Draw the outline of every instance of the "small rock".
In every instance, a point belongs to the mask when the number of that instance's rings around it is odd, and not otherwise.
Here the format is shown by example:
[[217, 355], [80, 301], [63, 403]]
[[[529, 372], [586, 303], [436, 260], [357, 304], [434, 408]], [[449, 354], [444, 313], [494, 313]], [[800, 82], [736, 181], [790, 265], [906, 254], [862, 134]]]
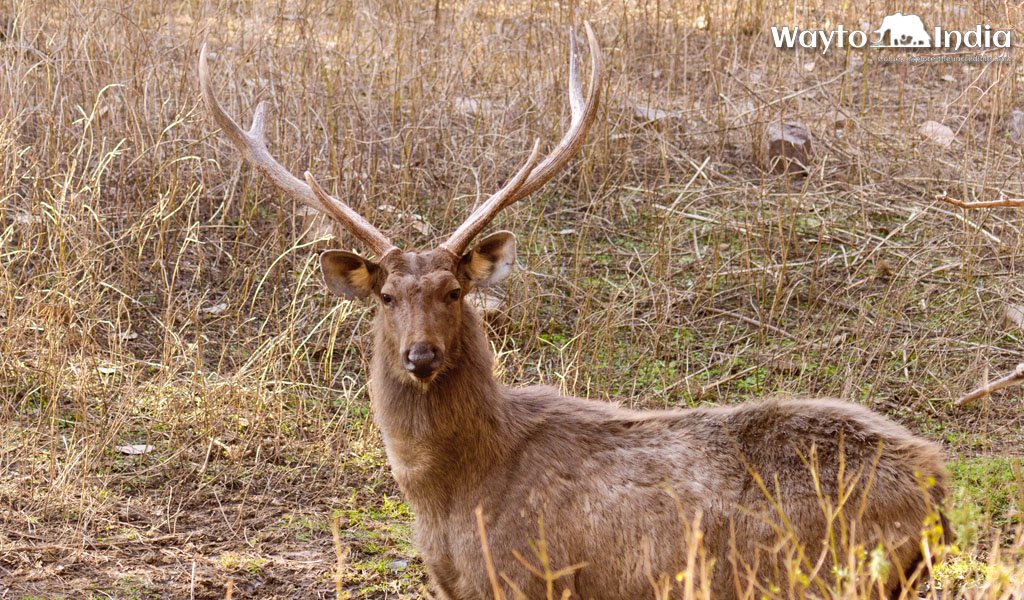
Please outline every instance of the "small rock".
[[464, 97], [456, 97], [454, 100], [454, 106], [457, 111], [469, 116], [482, 116], [484, 117], [497, 115], [504, 111], [505, 107], [495, 102], [485, 99], [479, 99]]
[[490, 317], [504, 310], [504, 298], [479, 290], [473, 290], [466, 295], [466, 300], [481, 310], [486, 317]]
[[302, 231], [302, 240], [308, 242], [320, 239], [330, 239], [334, 234], [331, 222], [323, 213], [307, 206], [302, 205], [296, 209], [296, 214], [301, 223], [300, 227]]
[[40, 216], [21, 212], [14, 215], [14, 223], [21, 225], [29, 225], [42, 223], [44, 219]]
[[404, 559], [392, 561], [387, 564], [388, 569], [394, 572], [402, 571], [406, 569], [409, 565], [409, 561]]
[[650, 105], [638, 105], [634, 107], [634, 113], [638, 119], [649, 121], [657, 121], [665, 118], [671, 114], [667, 111]]
[[418, 233], [425, 236], [431, 234], [431, 228], [430, 224], [425, 221], [422, 216], [418, 215], [413, 215], [413, 217], [411, 225], [414, 230]]
[[797, 121], [786, 121], [782, 123], [772, 123], [767, 127], [766, 132], [768, 143], [768, 168], [772, 171], [778, 173], [806, 173], [812, 154], [812, 147], [810, 130], [802, 123]]
[[505, 310], [505, 303], [502, 297], [483, 290], [473, 290], [466, 295], [466, 301], [477, 308], [490, 326], [496, 329], [504, 327], [508, 322], [508, 316]]
[[673, 111], [667, 110], [648, 104], [635, 104], [632, 107], [634, 117], [644, 125], [659, 125], [664, 122], [678, 119], [683, 115], [682, 111]]
[[938, 145], [945, 147], [950, 146], [955, 137], [953, 131], [947, 126], [935, 121], [926, 121], [920, 126], [919, 131], [922, 136], [928, 140]]
[[1011, 115], [1009, 126], [1009, 133], [1011, 140], [1015, 143], [1020, 144], [1024, 139], [1024, 111], [1014, 110]]
[[1021, 329], [1024, 329], [1024, 305], [1007, 305], [1004, 310], [1004, 316], [1005, 320], [1008, 325], [1015, 326]]
[[774, 371], [780, 373], [799, 373], [802, 369], [802, 364], [793, 360], [788, 357], [777, 357], [768, 361], [768, 366]]
[[218, 315], [224, 312], [228, 307], [227, 303], [222, 302], [214, 305], [205, 307], [200, 309], [201, 312], [208, 314], [214, 315]]

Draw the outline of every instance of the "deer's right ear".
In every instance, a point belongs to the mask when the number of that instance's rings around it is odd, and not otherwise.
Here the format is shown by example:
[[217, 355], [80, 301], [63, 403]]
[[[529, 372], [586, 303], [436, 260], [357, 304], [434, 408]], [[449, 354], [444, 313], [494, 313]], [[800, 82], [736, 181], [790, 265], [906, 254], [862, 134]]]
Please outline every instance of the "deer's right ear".
[[339, 250], [329, 250], [322, 253], [320, 257], [321, 270], [325, 284], [332, 293], [348, 299], [366, 298], [377, 288], [382, 271], [378, 265], [353, 253]]

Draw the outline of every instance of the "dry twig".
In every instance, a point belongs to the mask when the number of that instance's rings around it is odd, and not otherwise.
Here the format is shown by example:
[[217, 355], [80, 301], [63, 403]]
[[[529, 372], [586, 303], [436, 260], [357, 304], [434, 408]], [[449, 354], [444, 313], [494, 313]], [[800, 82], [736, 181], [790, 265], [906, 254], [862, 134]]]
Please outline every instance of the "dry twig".
[[988, 383], [965, 395], [956, 401], [956, 406], [961, 406], [987, 395], [1004, 388], [1024, 383], [1024, 363], [1020, 363], [1012, 373], [993, 382]]
[[956, 198], [943, 194], [938, 194], [936, 199], [964, 209], [996, 208], [1009, 207], [1024, 208], [1024, 199], [1016, 198], [1005, 198], [1000, 200], [971, 202], [965, 202]]

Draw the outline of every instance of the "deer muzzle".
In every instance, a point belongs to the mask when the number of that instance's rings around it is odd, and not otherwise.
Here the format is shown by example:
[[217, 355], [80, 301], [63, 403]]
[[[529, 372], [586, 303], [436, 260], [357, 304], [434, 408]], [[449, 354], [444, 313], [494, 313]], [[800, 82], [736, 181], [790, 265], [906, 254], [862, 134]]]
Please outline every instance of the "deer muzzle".
[[443, 351], [439, 348], [432, 344], [424, 342], [418, 342], [412, 344], [405, 353], [404, 358], [404, 365], [407, 371], [420, 380], [426, 380], [432, 377], [441, 366], [443, 358]]

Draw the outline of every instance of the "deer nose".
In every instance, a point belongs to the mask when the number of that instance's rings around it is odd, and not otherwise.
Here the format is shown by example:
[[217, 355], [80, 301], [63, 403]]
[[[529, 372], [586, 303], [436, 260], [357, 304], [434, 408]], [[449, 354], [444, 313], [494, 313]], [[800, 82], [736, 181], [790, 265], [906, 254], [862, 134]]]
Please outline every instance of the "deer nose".
[[439, 367], [441, 360], [441, 351], [435, 346], [431, 344], [423, 342], [418, 342], [411, 345], [405, 356], [405, 365], [406, 369], [418, 378], [422, 379], [431, 376]]

